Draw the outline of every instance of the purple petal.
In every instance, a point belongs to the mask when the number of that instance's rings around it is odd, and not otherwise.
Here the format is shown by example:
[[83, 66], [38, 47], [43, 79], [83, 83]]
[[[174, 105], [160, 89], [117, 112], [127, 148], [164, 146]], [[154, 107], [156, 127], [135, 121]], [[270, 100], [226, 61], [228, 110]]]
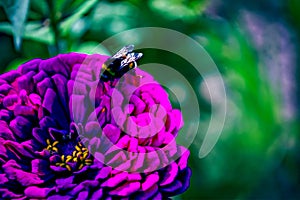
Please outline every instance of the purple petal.
[[132, 169], [130, 170], [135, 171], [136, 171], [143, 167], [146, 155], [145, 152], [146, 152], [144, 148], [140, 148], [136, 158], [133, 161], [132, 165]]
[[5, 174], [0, 174], [0, 185], [2, 185], [8, 182], [8, 179], [7, 179]]
[[173, 119], [175, 122], [176, 126], [176, 130], [178, 130], [182, 128], [184, 124], [182, 117], [182, 116], [181, 112], [177, 109], [174, 109], [173, 111], [172, 109]]
[[156, 195], [151, 198], [154, 199], [156, 200], [157, 199], [163, 199], [161, 193], [159, 192], [157, 193], [156, 194]]
[[129, 152], [137, 152], [138, 146], [138, 139], [133, 137], [131, 137], [129, 142], [128, 151]]
[[69, 70], [67, 65], [63, 64], [59, 58], [57, 57], [53, 57], [55, 58], [52, 58], [42, 61], [39, 66], [39, 70], [43, 70], [44, 71], [49, 75], [52, 76], [50, 75], [59, 74], [57, 73], [64, 75], [66, 77], [68, 77], [68, 72]]
[[26, 116], [24, 117], [30, 116], [28, 117], [33, 117], [35, 116], [35, 112], [33, 108], [30, 106], [28, 106], [16, 105], [14, 111], [14, 115], [17, 116]]
[[153, 136], [151, 142], [151, 146], [156, 147], [161, 147], [165, 139], [166, 133], [164, 129], [166, 128], [164, 126], [163, 129], [158, 132], [158, 133]]
[[[97, 150], [98, 152], [101, 142], [101, 140], [99, 138], [95, 137], [93, 137], [89, 142], [88, 149], [90, 152], [94, 154]], [[104, 159], [100, 160], [101, 161]]]
[[31, 161], [32, 169], [32, 173], [36, 174], [40, 176], [44, 176], [48, 174], [49, 174], [49, 161], [44, 160], [40, 159], [35, 159]]
[[135, 109], [134, 110], [135, 115], [137, 115], [141, 113], [145, 110], [146, 106], [146, 105], [140, 98], [135, 95], [132, 95], [130, 99], [130, 103], [132, 103], [133, 104]]
[[133, 137], [139, 137], [138, 129], [139, 127], [135, 121], [136, 121], [136, 117], [134, 116], [127, 116], [127, 119], [125, 123], [124, 124], [125, 133]]
[[160, 160], [160, 164], [162, 165], [159, 165], [164, 167], [168, 165], [169, 165], [170, 161], [172, 158], [168, 158], [168, 156], [167, 156], [165, 151], [163, 149], [160, 149], [156, 150], [156, 151]]
[[1, 120], [0, 121], [0, 137], [1, 137], [6, 140], [10, 140], [14, 141], [16, 140], [12, 132], [9, 128], [6, 122]]
[[70, 96], [74, 94], [75, 95], [87, 95], [88, 93], [87, 89], [87, 85], [86, 83], [76, 82], [72, 81], [74, 80], [69, 80], [67, 85], [68, 91], [68, 96]]
[[183, 179], [182, 186], [177, 192], [177, 194], [183, 193], [184, 192], [189, 188], [190, 184], [190, 179], [192, 172], [190, 168], [188, 166], [185, 171], [184, 169], [184, 172], [181, 174], [183, 178], [181, 179]]
[[77, 195], [77, 194], [85, 189], [94, 188], [98, 186], [99, 182], [94, 180], [86, 180], [82, 182], [73, 189], [70, 193], [70, 194], [74, 196]]
[[88, 122], [85, 127], [85, 131], [84, 136], [89, 138], [94, 137], [100, 137], [101, 135], [101, 128], [98, 122], [94, 121], [90, 121], [92, 122]]
[[60, 173], [68, 172], [68, 171], [65, 167], [55, 166], [51, 165], [50, 168], [52, 170], [55, 172]]
[[157, 153], [155, 152], [157, 151], [151, 151], [153, 152], [148, 152], [146, 155], [146, 161], [144, 163], [145, 172], [150, 172], [155, 170], [156, 168], [157, 170], [157, 166], [160, 166], [160, 160]]
[[0, 120], [9, 121], [12, 117], [12, 112], [8, 110], [4, 109], [1, 109], [0, 112]]
[[3, 165], [3, 169], [7, 176], [10, 180], [15, 180], [21, 184], [21, 185], [26, 187], [28, 186], [41, 184], [44, 182], [35, 174], [26, 172], [21, 170], [19, 165], [13, 160], [9, 160], [8, 162]]
[[29, 72], [34, 71], [36, 72], [38, 69], [38, 67], [39, 63], [43, 60], [39, 59], [35, 59], [31, 60], [23, 64], [18, 67], [18, 71], [22, 73], [23, 74], [25, 74]]
[[168, 132], [172, 132], [176, 127], [176, 122], [172, 113], [173, 112], [168, 112], [167, 114], [166, 127], [166, 131]]
[[46, 116], [42, 118], [39, 122], [39, 126], [43, 129], [48, 131], [48, 128], [51, 127], [56, 127], [56, 124], [54, 120], [48, 116]]
[[180, 156], [178, 163], [178, 166], [180, 170], [182, 170], [186, 168], [187, 167], [188, 161], [187, 161], [190, 154], [189, 150], [188, 150], [185, 148], [180, 146], [178, 151]]
[[23, 196], [20, 194], [16, 194], [12, 192], [5, 188], [0, 188], [0, 196], [3, 198], [8, 199], [19, 198]]
[[33, 82], [36, 84], [40, 82], [44, 79], [47, 78], [47, 74], [43, 71], [39, 71], [36, 75], [33, 76]]
[[116, 123], [120, 128], [123, 128], [123, 126], [126, 120], [127, 116], [128, 115], [124, 114], [121, 108], [122, 107], [114, 107], [113, 109], [112, 107], [111, 113], [112, 111], [112, 116], [113, 116]]
[[151, 123], [151, 119], [149, 113], [143, 113], [136, 116], [136, 121], [135, 121], [137, 125], [141, 126], [144, 127], [142, 126], [147, 126]]
[[104, 167], [101, 169], [100, 170], [98, 174], [95, 178], [95, 180], [102, 179], [104, 179], [108, 177], [111, 171], [111, 167]]
[[5, 83], [5, 84], [0, 85], [0, 94], [4, 94], [7, 95], [7, 93], [12, 89], [12, 85], [11, 87], [10, 85]]
[[47, 139], [49, 139], [49, 137], [48, 133], [40, 128], [33, 128], [32, 131], [32, 135], [34, 139], [38, 141], [41, 145], [45, 146], [47, 145], [46, 140]]
[[90, 72], [92, 71], [87, 71], [91, 69], [89, 69], [85, 66], [84, 65], [79, 67], [81, 68], [77, 70], [79, 71], [76, 74], [76, 78], [73, 74], [72, 78], [75, 77], [73, 78], [77, 81], [75, 82], [80, 82], [85, 83], [83, 84], [89, 83], [93, 81], [93, 77], [94, 77], [92, 73]]
[[21, 116], [17, 116], [14, 120], [11, 121], [9, 126], [14, 133], [16, 135], [20, 138], [24, 139], [24, 140], [29, 138], [31, 134], [31, 130], [32, 126], [31, 122], [27, 119]]
[[74, 179], [74, 176], [70, 176], [66, 178], [60, 178], [56, 179], [56, 184], [59, 185], [72, 184]]
[[[78, 64], [80, 64], [87, 59], [88, 55], [84, 54], [76, 53], [70, 53], [66, 54], [62, 54], [58, 55], [58, 57], [59, 61], [57, 62], [60, 62], [65, 66], [67, 71], [68, 71], [69, 67], [68, 69], [67, 66], [70, 66], [70, 69], [73, 65]], [[104, 58], [108, 56], [99, 56], [104, 59], [106, 59]]]
[[50, 192], [54, 190], [54, 188], [41, 188], [34, 186], [30, 186], [25, 189], [24, 193], [27, 198], [46, 198]]
[[124, 196], [128, 196], [133, 193], [139, 190], [140, 189], [140, 185], [142, 185], [138, 182], [128, 182], [130, 183], [126, 183], [119, 187], [114, 190], [110, 191], [109, 194], [112, 195]]
[[77, 197], [77, 199], [84, 200], [88, 199], [89, 193], [88, 191], [83, 191], [79, 193]]
[[149, 109], [154, 105], [156, 104], [152, 98], [148, 93], [142, 93], [141, 95], [141, 99], [147, 104], [147, 108]]
[[131, 182], [132, 181], [140, 181], [142, 178], [140, 173], [129, 173], [127, 176], [127, 181]]
[[168, 166], [162, 181], [160, 182], [160, 186], [164, 186], [169, 184], [173, 182], [175, 179], [178, 173], [178, 167], [176, 163], [174, 162], [172, 163]]
[[39, 95], [43, 97], [44, 97], [46, 93], [49, 88], [53, 88], [53, 86], [52, 82], [50, 78], [46, 77], [46, 78], [42, 80], [42, 81], [37, 84], [37, 90]]
[[156, 194], [158, 190], [158, 186], [157, 185], [153, 185], [152, 187], [145, 191], [140, 192], [135, 198], [139, 200], [157, 199], [162, 199], [160, 198], [151, 198], [152, 196]]
[[103, 158], [102, 160], [94, 159], [94, 161], [92, 165], [90, 166], [89, 167], [94, 170], [95, 169], [97, 169], [98, 170], [103, 168], [104, 166], [103, 162], [101, 162], [105, 159]]
[[46, 199], [49, 200], [68, 200], [75, 199], [71, 196], [67, 195], [58, 195], [60, 194], [56, 195], [50, 196]]
[[118, 174], [113, 177], [110, 178], [103, 183], [102, 184], [101, 186], [104, 187], [115, 187], [121, 183], [121, 182], [126, 180], [127, 176], [127, 173], [125, 172], [121, 172], [123, 173]]
[[29, 95], [29, 100], [32, 105], [38, 106], [42, 105], [42, 100], [40, 96], [37, 94], [33, 93]]
[[177, 150], [177, 146], [175, 138], [174, 137], [171, 141], [165, 142], [163, 143], [166, 143], [167, 147], [166, 145], [163, 150], [164, 150], [169, 158], [172, 158], [175, 154], [176, 156]]
[[4, 97], [3, 102], [3, 106], [9, 110], [13, 110], [17, 104], [19, 99], [18, 95], [14, 94], [15, 95], [11, 95]]
[[0, 75], [0, 79], [6, 80], [6, 81], [10, 83], [14, 81], [15, 79], [21, 75], [17, 70], [12, 70], [8, 72]]
[[124, 135], [126, 136], [121, 137], [117, 144], [114, 146], [116, 146], [122, 149], [123, 148], [127, 148], [131, 139], [132, 138], [127, 135]]
[[77, 95], [73, 94], [70, 99], [69, 103], [71, 118], [77, 123], [82, 123], [87, 116], [86, 115], [86, 109], [85, 96], [83, 95]]
[[155, 185], [156, 185], [159, 180], [159, 176], [157, 172], [154, 173], [149, 175], [148, 175], [145, 180], [142, 184], [142, 190], [144, 191], [148, 190]]
[[5, 147], [11, 152], [19, 159], [21, 160], [22, 159], [34, 158], [34, 156], [27, 150], [26, 149], [23, 145], [13, 141], [7, 140], [4, 144]]
[[112, 94], [112, 106], [113, 104], [116, 108], [117, 106], [120, 107], [122, 105], [124, 98], [121, 92], [116, 89], [111, 90], [113, 91]]
[[156, 86], [154, 90], [152, 90], [151, 94], [150, 92], [151, 97], [161, 106], [167, 111], [171, 111], [172, 110], [172, 106], [168, 98], [168, 94], [166, 92], [161, 86]]
[[121, 130], [115, 126], [111, 124], [107, 124], [103, 129], [103, 132], [110, 141], [114, 144], [118, 141], [119, 138], [121, 133]]
[[69, 124], [61, 105], [58, 100], [58, 98], [54, 90], [50, 88], [48, 88], [46, 92], [42, 106], [50, 112], [52, 117], [57, 120], [58, 123], [66, 130], [68, 130], [68, 124]]
[[54, 83], [57, 90], [57, 94], [61, 104], [62, 104], [62, 109], [63, 107], [66, 113], [67, 111], [67, 104], [68, 106], [67, 100], [68, 100], [66, 84], [67, 83], [67, 79], [63, 76], [59, 74], [55, 74], [57, 75], [52, 76], [52, 79]]
[[91, 166], [84, 166], [83, 168], [78, 171], [73, 172], [74, 175], [83, 174], [83, 173], [88, 171], [90, 167]]
[[35, 74], [36, 73], [32, 71], [20, 77], [16, 80], [18, 84], [18, 89], [21, 90], [23, 89], [29, 92], [29, 93], [33, 92], [34, 88], [34, 83], [33, 85], [32, 79]]
[[170, 193], [177, 194], [175, 193], [177, 189], [178, 190], [182, 187], [182, 183], [180, 181], [176, 180], [173, 182], [172, 183], [172, 184], [165, 187], [161, 187], [160, 190], [162, 192]]
[[91, 196], [91, 200], [97, 200], [102, 198], [103, 194], [103, 189], [102, 188], [93, 193], [92, 198]]
[[134, 105], [132, 104], [127, 104], [126, 106], [125, 104], [124, 112], [129, 115], [133, 113], [132, 112], [134, 111]]

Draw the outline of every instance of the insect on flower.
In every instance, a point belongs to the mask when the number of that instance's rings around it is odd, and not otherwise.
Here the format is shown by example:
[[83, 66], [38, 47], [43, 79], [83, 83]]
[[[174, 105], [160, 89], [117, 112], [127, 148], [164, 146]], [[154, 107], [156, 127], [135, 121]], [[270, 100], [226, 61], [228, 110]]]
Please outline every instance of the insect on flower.
[[134, 46], [135, 45], [127, 45], [120, 50], [105, 62], [102, 66], [103, 74], [102, 72], [101, 77], [100, 79], [105, 82], [110, 81], [111, 81], [116, 78], [120, 78], [126, 73], [130, 70], [136, 67], [137, 67], [137, 65], [136, 61], [141, 58], [143, 54], [141, 53], [137, 53], [133, 52]]
[[[99, 71], [93, 70], [95, 66], [101, 66], [108, 57], [104, 55], [89, 55], [76, 53], [62, 54], [47, 60], [35, 59], [25, 63], [17, 68], [0, 76], [0, 199], [120, 199], [168, 199], [172, 196], [180, 194], [187, 190], [190, 184], [191, 170], [188, 165], [189, 150], [176, 143], [176, 137], [183, 124], [183, 118], [180, 110], [172, 108], [167, 93], [157, 81], [149, 74], [140, 69], [135, 68], [136, 80], [144, 84], [137, 84], [134, 77], [125, 78], [122, 82], [121, 87], [116, 87], [112, 82], [128, 70], [135, 67], [137, 60], [143, 54], [133, 53], [133, 45], [128, 45], [110, 58], [106, 68], [105, 77], [108, 82], [100, 81], [104, 89], [97, 96], [99, 103], [95, 104], [95, 99], [89, 96], [95, 84], [91, 84], [91, 77], [100, 79]], [[147, 123], [149, 112], [148, 108], [152, 106], [154, 98], [156, 104], [163, 106], [165, 114], [157, 110], [154, 120], [161, 123], [162, 129], [156, 131], [156, 128], [144, 129], [132, 129], [132, 123], [127, 119], [134, 117], [137, 123]], [[123, 123], [124, 128], [130, 127], [130, 135], [122, 131], [111, 116], [113, 111], [121, 119], [125, 119]], [[121, 109], [114, 109], [111, 103], [115, 91], [119, 93], [120, 101], [123, 97]], [[83, 65], [88, 67], [87, 71], [91, 72], [91, 76], [80, 74], [79, 67]], [[131, 106], [139, 112], [131, 112], [129, 116], [122, 108]], [[133, 137], [145, 134], [149, 135], [148, 130], [158, 132], [154, 135], [149, 137]], [[70, 86], [76, 88], [75, 82], [79, 83], [79, 89], [70, 90]], [[128, 91], [134, 91], [135, 98], [127, 95]], [[93, 106], [102, 113], [95, 116]], [[72, 74], [76, 74], [80, 77], [80, 81], [76, 81], [76, 77]], [[101, 126], [103, 133], [98, 135]], [[112, 146], [107, 140], [111, 140]]]

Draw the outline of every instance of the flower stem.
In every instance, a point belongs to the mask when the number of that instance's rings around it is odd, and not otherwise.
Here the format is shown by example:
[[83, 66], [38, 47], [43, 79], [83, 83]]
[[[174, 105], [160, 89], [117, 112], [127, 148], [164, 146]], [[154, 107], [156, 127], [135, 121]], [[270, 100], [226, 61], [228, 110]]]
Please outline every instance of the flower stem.
[[52, 30], [54, 34], [54, 42], [55, 42], [53, 50], [53, 54], [58, 54], [60, 51], [59, 44], [59, 40], [60, 36], [58, 26], [59, 28], [59, 19], [57, 19], [56, 10], [55, 11], [54, 1], [52, 0], [47, 0], [47, 2], [50, 14], [50, 25]]

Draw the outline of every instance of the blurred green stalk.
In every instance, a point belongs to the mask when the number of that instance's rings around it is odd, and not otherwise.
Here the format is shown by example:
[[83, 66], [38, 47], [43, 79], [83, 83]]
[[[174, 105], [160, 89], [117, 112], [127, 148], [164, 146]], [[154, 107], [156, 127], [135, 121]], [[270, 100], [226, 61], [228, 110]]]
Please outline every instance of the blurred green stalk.
[[48, 8], [49, 8], [50, 20], [50, 26], [54, 34], [54, 46], [53, 51], [50, 51], [50, 54], [58, 55], [56, 54], [60, 53], [59, 42], [59, 40], [60, 36], [58, 26], [59, 28], [59, 23], [60, 23], [58, 18], [57, 17], [55, 8], [53, 0], [47, 0]]

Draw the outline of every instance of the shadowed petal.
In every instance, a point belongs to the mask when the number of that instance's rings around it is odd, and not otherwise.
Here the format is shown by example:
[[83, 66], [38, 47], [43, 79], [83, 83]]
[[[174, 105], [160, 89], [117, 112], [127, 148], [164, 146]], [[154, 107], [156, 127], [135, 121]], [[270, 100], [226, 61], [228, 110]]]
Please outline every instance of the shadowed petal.
[[38, 175], [21, 170], [19, 165], [13, 160], [9, 160], [8, 162], [3, 165], [3, 169], [6, 174], [6, 175], [10, 180], [14, 180], [18, 182], [23, 186], [28, 186], [42, 184], [43, 182], [38, 176]]
[[22, 195], [18, 194], [16, 194], [12, 192], [5, 188], [0, 188], [0, 196], [3, 198], [7, 199], [18, 198], [22, 197]]
[[175, 179], [178, 173], [178, 167], [176, 163], [174, 162], [172, 163], [168, 166], [163, 179], [160, 183], [160, 186], [164, 186], [169, 184], [173, 182]]

